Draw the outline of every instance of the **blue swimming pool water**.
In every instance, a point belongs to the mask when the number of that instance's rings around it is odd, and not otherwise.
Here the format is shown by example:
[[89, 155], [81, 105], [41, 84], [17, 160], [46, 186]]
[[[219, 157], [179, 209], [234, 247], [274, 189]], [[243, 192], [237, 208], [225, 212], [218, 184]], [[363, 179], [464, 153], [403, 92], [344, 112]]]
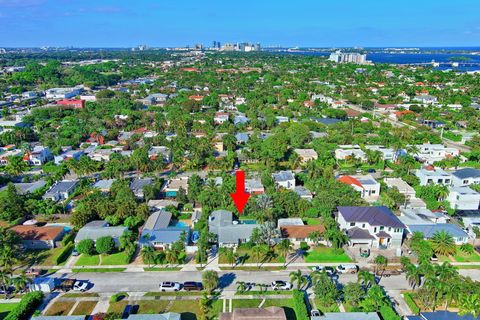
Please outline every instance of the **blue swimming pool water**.
[[179, 221], [175, 224], [174, 223], [174, 227], [187, 227], [187, 224], [185, 222]]
[[242, 220], [240, 221], [244, 224], [256, 224], [256, 220], [252, 220], [248, 219], [246, 220]]
[[68, 225], [63, 224], [59, 224], [53, 223], [51, 224], [46, 224], [49, 226], [60, 226], [64, 228], [64, 232], [68, 233], [69, 232], [72, 230], [72, 227]]

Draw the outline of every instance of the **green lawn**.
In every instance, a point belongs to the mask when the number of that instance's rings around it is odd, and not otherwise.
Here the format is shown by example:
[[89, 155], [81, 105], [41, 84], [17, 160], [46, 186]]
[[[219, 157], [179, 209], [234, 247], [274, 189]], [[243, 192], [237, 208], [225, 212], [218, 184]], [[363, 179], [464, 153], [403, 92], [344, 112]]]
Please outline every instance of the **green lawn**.
[[78, 266], [96, 266], [100, 264], [100, 256], [98, 255], [94, 255], [90, 256], [83, 254], [82, 254], [77, 261], [75, 265]]
[[453, 256], [454, 258], [457, 262], [480, 262], [480, 255], [475, 252], [472, 254], [466, 254], [458, 249], [457, 248], [457, 253]]
[[332, 248], [324, 247], [318, 247], [308, 252], [305, 258], [305, 262], [312, 263], [316, 262], [321, 263], [330, 263], [328, 262], [337, 263], [335, 262], [342, 263], [346, 263], [352, 261], [346, 253], [341, 249], [336, 250]]
[[303, 220], [305, 224], [310, 225], [317, 225], [321, 224], [321, 223], [320, 219], [316, 218], [307, 218]]
[[71, 271], [75, 273], [88, 272], [96, 272], [100, 273], [115, 272], [122, 272], [126, 270], [126, 268], [75, 268]]
[[0, 320], [5, 318], [8, 314], [17, 304], [15, 303], [7, 303], [5, 304], [0, 304]]
[[103, 255], [102, 258], [101, 265], [125, 265], [130, 263], [127, 256], [123, 250], [122, 252], [120, 252], [108, 255]]
[[57, 301], [52, 304], [52, 305], [48, 307], [47, 311], [45, 313], [46, 316], [64, 316], [68, 315], [69, 311], [71, 310], [75, 303], [74, 301]]
[[97, 304], [97, 301], [81, 301], [74, 310], [72, 314], [73, 315], [90, 315]]
[[[244, 263], [256, 263], [258, 262], [259, 264], [264, 263], [284, 263], [285, 261], [285, 257], [281, 255], [277, 254], [273, 259], [269, 259], [265, 261], [261, 261], [259, 262], [254, 259], [253, 258], [252, 250], [246, 247], [240, 247], [235, 251], [239, 257], [246, 256], [247, 258]], [[220, 264], [224, 264], [228, 263], [224, 254], [220, 251], [219, 254], [219, 262]]]
[[[57, 266], [56, 262], [57, 258], [62, 252], [64, 248], [62, 247], [52, 248], [54, 249], [42, 250], [27, 250], [25, 253], [24, 262], [28, 264], [34, 264], [40, 266]], [[66, 261], [60, 264], [61, 265], [65, 264]]]
[[144, 271], [153, 271], [151, 272], [160, 271], [178, 271], [182, 269], [179, 267], [147, 267], [142, 269], [144, 269]]

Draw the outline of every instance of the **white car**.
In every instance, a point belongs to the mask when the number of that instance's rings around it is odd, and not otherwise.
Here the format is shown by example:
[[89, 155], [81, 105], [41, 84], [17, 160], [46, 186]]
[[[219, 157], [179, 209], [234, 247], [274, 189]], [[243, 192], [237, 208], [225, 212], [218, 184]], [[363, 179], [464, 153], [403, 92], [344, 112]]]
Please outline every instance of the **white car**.
[[160, 291], [164, 291], [162, 292], [169, 291], [179, 291], [181, 287], [180, 283], [176, 282], [160, 282], [159, 287]]
[[276, 280], [278, 281], [273, 281], [271, 284], [271, 286], [273, 290], [291, 290], [293, 286], [292, 285], [291, 283], [284, 281]]
[[73, 290], [75, 291], [79, 291], [83, 292], [87, 290], [88, 288], [88, 282], [86, 281], [75, 281], [75, 282], [73, 286]]
[[338, 274], [345, 273], [351, 273], [353, 274], [358, 272], [358, 266], [353, 264], [344, 264], [337, 266], [336, 270]]

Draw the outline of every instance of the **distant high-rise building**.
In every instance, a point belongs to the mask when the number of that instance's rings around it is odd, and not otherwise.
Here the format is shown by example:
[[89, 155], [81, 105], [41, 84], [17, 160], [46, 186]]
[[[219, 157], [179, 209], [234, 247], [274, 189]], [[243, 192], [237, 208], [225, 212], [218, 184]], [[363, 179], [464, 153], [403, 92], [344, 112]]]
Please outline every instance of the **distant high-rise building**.
[[331, 53], [328, 60], [337, 63], [349, 63], [362, 64], [366, 64], [367, 62], [366, 58], [366, 54], [354, 53], [343, 53], [339, 51], [337, 51]]
[[203, 50], [203, 44], [199, 43], [195, 44], [195, 50]]

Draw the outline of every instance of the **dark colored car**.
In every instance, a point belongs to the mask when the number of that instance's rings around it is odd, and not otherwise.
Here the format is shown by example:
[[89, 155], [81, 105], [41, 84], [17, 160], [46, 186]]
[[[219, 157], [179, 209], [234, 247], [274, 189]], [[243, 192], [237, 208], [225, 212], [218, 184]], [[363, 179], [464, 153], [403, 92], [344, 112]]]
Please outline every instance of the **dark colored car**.
[[376, 173], [376, 170], [371, 168], [366, 171], [369, 173]]
[[203, 286], [201, 282], [197, 282], [189, 281], [183, 283], [183, 289], [186, 291], [199, 291], [203, 290]]

